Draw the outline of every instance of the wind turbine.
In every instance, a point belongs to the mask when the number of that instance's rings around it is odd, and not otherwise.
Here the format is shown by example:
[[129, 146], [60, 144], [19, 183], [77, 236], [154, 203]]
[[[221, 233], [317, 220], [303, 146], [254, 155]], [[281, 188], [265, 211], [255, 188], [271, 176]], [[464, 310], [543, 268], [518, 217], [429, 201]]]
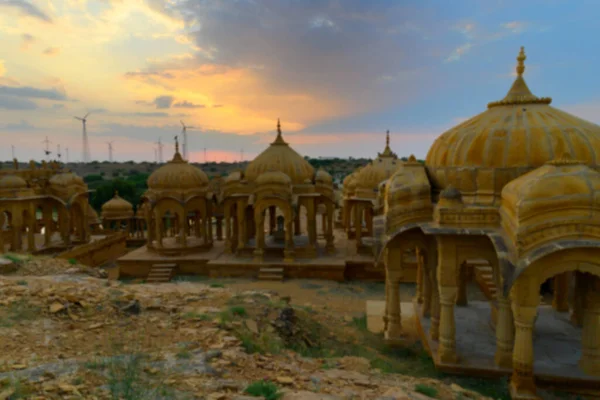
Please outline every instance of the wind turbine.
[[57, 144], [57, 154], [56, 152], [58, 159], [59, 163], [60, 162], [61, 156], [60, 144]]
[[113, 163], [113, 147], [112, 143], [115, 141], [110, 141], [105, 143], [109, 144], [108, 145], [109, 157], [109, 162]]
[[14, 161], [15, 157], [15, 146], [13, 145], [11, 145], [12, 158]]
[[44, 150], [47, 160], [48, 162], [49, 160], [49, 156], [51, 153], [51, 151], [49, 149], [49, 144], [52, 143], [48, 138], [46, 135], [46, 139], [43, 141], [41, 142], [45, 144], [45, 150]]
[[183, 158], [188, 161], [188, 146], [187, 133], [187, 129], [194, 129], [194, 127], [192, 126], [186, 126], [183, 121], [180, 120], [182, 127], [183, 142], [182, 146], [183, 150]]
[[83, 117], [77, 117], [75, 116], [74, 118], [82, 122], [83, 130], [82, 157], [82, 161], [87, 164], [90, 160], [90, 152], [87, 134], [86, 126], [87, 118], [90, 114], [90, 112], [89, 112]]

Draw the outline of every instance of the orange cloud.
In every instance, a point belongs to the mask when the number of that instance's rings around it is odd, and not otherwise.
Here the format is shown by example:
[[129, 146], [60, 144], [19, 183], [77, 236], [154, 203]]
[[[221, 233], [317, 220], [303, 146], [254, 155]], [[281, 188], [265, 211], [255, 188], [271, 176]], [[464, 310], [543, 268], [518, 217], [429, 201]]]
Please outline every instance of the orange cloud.
[[[189, 161], [194, 163], [215, 162], [239, 162], [242, 156], [240, 152], [229, 151], [225, 150], [213, 150], [207, 149], [205, 155], [204, 151], [194, 152], [189, 153]], [[244, 161], [249, 161], [255, 158], [257, 154], [252, 153], [248, 154], [244, 153]]]

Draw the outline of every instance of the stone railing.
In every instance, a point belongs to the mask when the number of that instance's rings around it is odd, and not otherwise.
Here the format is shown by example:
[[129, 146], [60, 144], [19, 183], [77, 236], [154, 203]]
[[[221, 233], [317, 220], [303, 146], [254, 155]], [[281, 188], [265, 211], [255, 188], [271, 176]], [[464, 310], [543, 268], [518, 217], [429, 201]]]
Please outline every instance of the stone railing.
[[56, 257], [64, 259], [75, 259], [79, 263], [92, 267], [96, 267], [115, 260], [127, 252], [126, 246], [127, 234], [123, 232], [118, 232], [99, 240], [95, 241], [75, 247], [60, 254]]

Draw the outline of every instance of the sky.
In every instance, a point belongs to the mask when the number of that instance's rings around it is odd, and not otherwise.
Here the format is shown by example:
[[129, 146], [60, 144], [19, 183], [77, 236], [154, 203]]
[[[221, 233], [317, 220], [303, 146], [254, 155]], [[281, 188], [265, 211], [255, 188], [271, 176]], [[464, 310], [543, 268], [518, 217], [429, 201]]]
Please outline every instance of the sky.
[[172, 157], [174, 137], [181, 134], [181, 121], [195, 128], [188, 130], [190, 161], [240, 161], [252, 159], [275, 138], [277, 118], [281, 119], [284, 137], [299, 153], [313, 157], [375, 157], [385, 146], [385, 130], [390, 130], [392, 149], [400, 156], [424, 158], [434, 139], [448, 129], [485, 110], [487, 103], [503, 98], [515, 77], [516, 56], [523, 45], [527, 55], [525, 78], [534, 95], [553, 97], [552, 105], [590, 121], [600, 124], [600, 52], [599, 1], [592, 0], [267, 0], [0, 0], [0, 160], [11, 160], [13, 148], [18, 160], [43, 159], [46, 136], [54, 153], [60, 144], [64, 161], [68, 147], [70, 161], [82, 160], [82, 125], [75, 117], [91, 112], [87, 124], [92, 160], [108, 160], [108, 142], [112, 142], [115, 161], [155, 161], [156, 142], [161, 138], [165, 160]]

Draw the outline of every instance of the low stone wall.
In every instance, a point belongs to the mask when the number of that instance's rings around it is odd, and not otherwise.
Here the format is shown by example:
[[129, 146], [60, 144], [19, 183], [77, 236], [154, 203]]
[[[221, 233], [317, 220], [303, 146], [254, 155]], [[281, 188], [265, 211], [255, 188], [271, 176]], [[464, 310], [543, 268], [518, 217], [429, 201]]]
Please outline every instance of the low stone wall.
[[92, 267], [97, 267], [115, 260], [123, 255], [127, 252], [126, 244], [127, 234], [120, 232], [109, 235], [105, 238], [92, 242], [78, 246], [59, 254], [57, 257], [64, 259], [75, 259], [79, 263]]

